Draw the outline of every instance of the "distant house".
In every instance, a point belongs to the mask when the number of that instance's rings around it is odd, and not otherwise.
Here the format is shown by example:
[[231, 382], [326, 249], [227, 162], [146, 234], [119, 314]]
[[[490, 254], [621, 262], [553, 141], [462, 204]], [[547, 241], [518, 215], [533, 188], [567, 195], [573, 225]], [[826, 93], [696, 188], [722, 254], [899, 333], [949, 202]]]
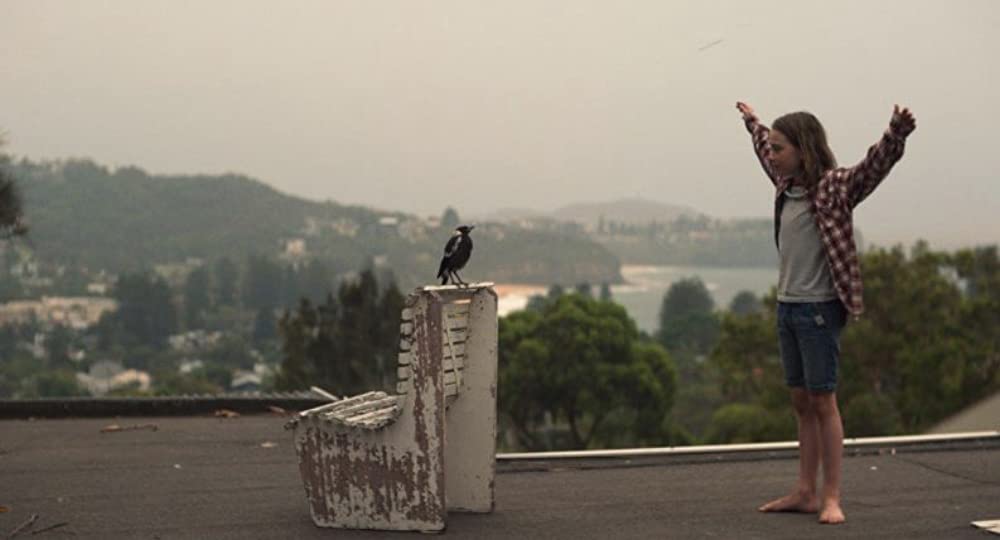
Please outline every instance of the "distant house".
[[328, 230], [340, 236], [354, 237], [360, 229], [360, 225], [350, 218], [342, 217], [332, 220], [321, 219], [313, 217], [306, 217], [304, 226], [302, 230], [302, 234], [307, 237], [314, 237], [321, 236], [323, 232]]
[[101, 396], [115, 389], [131, 386], [135, 386], [138, 390], [147, 391], [151, 385], [151, 376], [146, 372], [133, 369], [126, 369], [119, 363], [106, 360], [94, 363], [87, 373], [77, 373], [76, 376], [79, 383], [86, 388], [92, 395]]
[[399, 225], [400, 223], [398, 218], [393, 216], [384, 216], [380, 217], [378, 223], [380, 228], [385, 230], [389, 230], [394, 232], [398, 231]]
[[181, 352], [193, 352], [217, 345], [223, 334], [219, 331], [209, 332], [199, 329], [169, 336], [168, 343], [173, 350]]
[[196, 370], [204, 368], [204, 362], [199, 359], [186, 359], [180, 363], [178, 371], [182, 374], [188, 374]]
[[151, 376], [146, 372], [133, 369], [127, 369], [112, 378], [110, 386], [111, 390], [130, 386], [134, 386], [141, 391], [148, 391], [151, 385]]
[[[263, 377], [274, 374], [275, 370], [268, 365], [262, 362], [256, 362], [253, 367], [253, 372], [257, 375], [263, 378]], [[255, 349], [252, 353], [256, 353], [256, 356], [260, 356]]]
[[261, 388], [262, 377], [256, 373], [244, 371], [237, 371], [234, 375], [230, 385], [230, 390], [237, 392], [259, 392]]
[[109, 380], [116, 375], [124, 371], [124, 367], [120, 363], [108, 360], [102, 360], [92, 364], [87, 374], [91, 377], [97, 379], [107, 379]]
[[285, 241], [284, 251], [281, 255], [282, 258], [290, 260], [295, 260], [303, 258], [308, 254], [306, 247], [306, 241], [302, 238], [296, 238]]
[[178, 288], [183, 286], [189, 274], [194, 270], [203, 266], [204, 262], [201, 258], [189, 257], [183, 262], [154, 265], [154, 272], [165, 280], [171, 287]]
[[117, 311], [118, 305], [115, 300], [103, 297], [44, 297], [40, 300], [31, 300], [10, 302], [0, 305], [0, 325], [17, 324], [27, 322], [33, 319], [41, 322], [66, 326], [74, 329], [81, 330], [96, 324], [105, 313]]
[[410, 219], [402, 222], [398, 227], [398, 231], [401, 237], [412, 243], [416, 243], [424, 240], [428, 237], [427, 230], [424, 224], [417, 220]]
[[102, 296], [106, 296], [112, 288], [117, 278], [104, 270], [100, 270], [96, 275], [91, 278], [94, 280], [87, 284], [87, 292], [94, 295]]
[[46, 338], [46, 334], [40, 332], [36, 332], [31, 343], [22, 343], [20, 346], [30, 352], [35, 359], [42, 359], [46, 357], [47, 353], [47, 349], [45, 345]]
[[39, 274], [38, 262], [30, 258], [28, 259], [19, 261], [10, 267], [10, 274], [15, 277], [25, 279], [23, 278], [37, 277]]
[[118, 305], [114, 299], [99, 297], [52, 297], [42, 299], [48, 319], [52, 323], [65, 325], [75, 329], [84, 329], [96, 324], [105, 313], [117, 311]]
[[99, 295], [106, 295], [110, 287], [104, 283], [94, 282], [87, 285], [87, 292], [92, 294]]
[[360, 228], [358, 224], [352, 220], [345, 218], [341, 218], [331, 223], [330, 228], [335, 232], [343, 236], [352, 237], [356, 236]]

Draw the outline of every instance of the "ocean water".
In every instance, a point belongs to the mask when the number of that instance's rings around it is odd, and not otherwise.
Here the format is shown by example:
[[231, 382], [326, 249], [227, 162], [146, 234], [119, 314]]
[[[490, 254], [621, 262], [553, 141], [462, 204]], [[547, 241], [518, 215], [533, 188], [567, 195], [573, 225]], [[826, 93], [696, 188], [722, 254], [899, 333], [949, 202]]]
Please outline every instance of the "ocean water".
[[745, 289], [760, 297], [769, 292], [771, 288], [777, 284], [778, 272], [776, 268], [738, 268], [661, 266], [622, 266], [622, 272], [627, 284], [611, 287], [613, 299], [624, 306], [642, 331], [652, 332], [657, 329], [660, 309], [663, 298], [673, 283], [686, 278], [695, 277], [700, 278], [713, 297], [716, 309], [727, 309], [734, 296]]
[[[703, 281], [713, 298], [716, 309], [726, 309], [734, 296], [745, 289], [759, 296], [767, 294], [777, 281], [777, 268], [732, 268], [681, 266], [623, 266], [621, 270], [627, 284], [611, 286], [613, 300], [623, 305], [642, 331], [654, 332], [658, 324], [659, 310], [664, 296], [672, 284], [685, 278], [698, 277]], [[544, 294], [549, 287], [540, 285], [524, 285], [510, 286], [498, 285], [499, 304], [498, 308], [501, 316], [525, 307], [529, 297], [535, 294]]]

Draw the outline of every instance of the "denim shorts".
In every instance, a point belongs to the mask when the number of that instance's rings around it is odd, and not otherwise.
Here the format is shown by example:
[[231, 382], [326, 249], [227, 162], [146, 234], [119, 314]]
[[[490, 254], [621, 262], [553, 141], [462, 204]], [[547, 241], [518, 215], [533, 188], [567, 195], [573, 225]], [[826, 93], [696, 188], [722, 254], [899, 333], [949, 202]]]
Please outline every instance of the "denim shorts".
[[798, 303], [778, 302], [777, 313], [777, 325], [780, 353], [784, 369], [786, 384], [791, 387], [804, 387], [811, 392], [830, 392], [836, 390], [840, 348], [839, 337], [847, 321], [847, 312], [839, 298], [831, 301], [812, 303]]

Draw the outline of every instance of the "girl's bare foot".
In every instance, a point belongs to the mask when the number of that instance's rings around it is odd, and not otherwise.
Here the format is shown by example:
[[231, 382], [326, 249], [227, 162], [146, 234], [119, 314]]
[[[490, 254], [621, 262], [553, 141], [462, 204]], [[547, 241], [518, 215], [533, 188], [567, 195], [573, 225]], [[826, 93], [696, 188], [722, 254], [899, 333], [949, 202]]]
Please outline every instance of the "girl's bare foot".
[[844, 523], [846, 519], [838, 501], [838, 500], [825, 500], [819, 518], [819, 522], [823, 524], [837, 524]]
[[768, 502], [757, 509], [762, 512], [787, 512], [816, 513], [819, 508], [817, 499], [815, 495], [806, 493], [796, 492], [784, 497]]

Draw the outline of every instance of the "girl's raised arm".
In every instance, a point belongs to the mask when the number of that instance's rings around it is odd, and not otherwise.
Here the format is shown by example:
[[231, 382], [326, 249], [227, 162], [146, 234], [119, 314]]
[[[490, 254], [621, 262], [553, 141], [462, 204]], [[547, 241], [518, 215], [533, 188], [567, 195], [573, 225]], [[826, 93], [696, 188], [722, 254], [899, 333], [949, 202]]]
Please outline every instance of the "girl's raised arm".
[[869, 196], [888, 174], [893, 166], [903, 155], [906, 137], [916, 128], [915, 118], [909, 110], [895, 105], [889, 127], [878, 142], [869, 148], [865, 158], [855, 166], [848, 169], [845, 178], [847, 195], [852, 208]]
[[773, 183], [777, 183], [777, 176], [767, 160], [769, 128], [759, 122], [752, 108], [744, 102], [737, 102], [736, 106], [741, 114], [747, 129], [752, 136], [752, 141], [755, 153], [765, 172]]

